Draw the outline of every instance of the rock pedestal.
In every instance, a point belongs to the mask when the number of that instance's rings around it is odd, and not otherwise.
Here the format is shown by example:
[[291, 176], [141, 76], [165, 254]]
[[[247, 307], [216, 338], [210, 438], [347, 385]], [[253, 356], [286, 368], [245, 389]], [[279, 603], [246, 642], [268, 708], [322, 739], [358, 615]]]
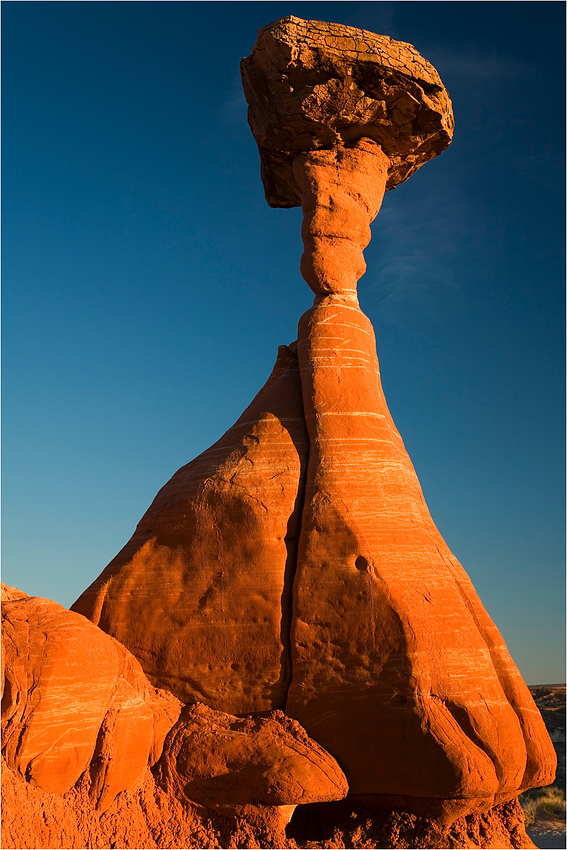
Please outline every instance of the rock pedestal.
[[[555, 764], [554, 750], [530, 694], [468, 578], [434, 526], [410, 460], [388, 410], [382, 389], [372, 326], [360, 309], [355, 288], [365, 269], [363, 253], [384, 194], [449, 144], [453, 126], [450, 100], [435, 70], [409, 45], [359, 30], [289, 17], [264, 28], [252, 53], [241, 65], [251, 127], [259, 146], [266, 197], [270, 205], [304, 207], [302, 274], [315, 293], [315, 305], [300, 320], [297, 344], [282, 348], [272, 377], [237, 423], [214, 446], [176, 474], [159, 493], [127, 545], [72, 607], [123, 643], [139, 661], [151, 682], [189, 703], [197, 702], [232, 715], [284, 710], [339, 762], [350, 787], [349, 805], [370, 811], [376, 823], [390, 823], [389, 846], [408, 846], [408, 835], [431, 846], [528, 847], [515, 798], [520, 790], [552, 782]], [[215, 805], [248, 806], [234, 776], [244, 777], [259, 799], [282, 828], [282, 807], [294, 804], [285, 794], [307, 766], [284, 753], [287, 743], [267, 747], [290, 780], [271, 796], [278, 779], [273, 762], [241, 765], [231, 754], [238, 721], [219, 726], [218, 738], [228, 742], [221, 754], [201, 736], [201, 750], [223, 766], [213, 782], [187, 741], [197, 741], [193, 715], [168, 736], [158, 772], [165, 787], [198, 802], [219, 793]], [[367, 846], [372, 831], [362, 829], [351, 846]], [[311, 788], [303, 801], [317, 797]]]

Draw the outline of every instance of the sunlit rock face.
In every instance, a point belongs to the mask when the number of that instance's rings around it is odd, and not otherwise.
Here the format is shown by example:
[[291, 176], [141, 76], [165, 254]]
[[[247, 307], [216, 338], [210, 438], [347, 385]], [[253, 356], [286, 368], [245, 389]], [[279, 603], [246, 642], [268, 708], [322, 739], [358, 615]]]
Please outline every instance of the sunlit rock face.
[[454, 123], [451, 102], [435, 68], [420, 55], [412, 45], [357, 28], [288, 16], [262, 28], [250, 56], [242, 60], [241, 67], [244, 89], [249, 106], [248, 119], [260, 153], [262, 178], [268, 203], [276, 208], [302, 205], [302, 194], [293, 177], [293, 160], [302, 152], [330, 149], [341, 144], [351, 146], [363, 138], [376, 141], [389, 159], [387, 190], [406, 180], [423, 164], [444, 150], [452, 139]]
[[56, 794], [65, 794], [87, 770], [92, 784], [88, 793], [99, 812], [107, 809], [118, 793], [141, 785], [152, 752], [160, 751], [166, 734], [179, 713], [181, 704], [167, 695], [162, 695], [150, 686], [136, 658], [119, 643], [83, 617], [50, 600], [30, 596], [7, 587], [2, 606], [2, 643], [4, 667], [2, 709], [2, 751], [8, 767], [26, 779], [33, 787]]
[[390, 415], [381, 386], [373, 329], [357, 303], [356, 283], [365, 270], [363, 252], [385, 191], [446, 147], [453, 131], [450, 100], [436, 72], [411, 46], [343, 26], [287, 18], [263, 28], [253, 52], [242, 64], [251, 127], [259, 146], [268, 202], [283, 206], [301, 203], [304, 211], [302, 273], [316, 295], [314, 307], [300, 320], [297, 345], [282, 349], [272, 377], [242, 417], [218, 443], [182, 470], [161, 490], [126, 547], [73, 606], [127, 646], [155, 685], [167, 688], [184, 701], [197, 701], [234, 714], [281, 708], [303, 724], [311, 736], [336, 757], [346, 773], [351, 793], [409, 811], [449, 819], [513, 798], [519, 790], [553, 780], [554, 750], [530, 695], [472, 585], [433, 524], [412, 465]]
[[[73, 847], [206, 847], [239, 846], [259, 835], [264, 837], [264, 846], [282, 847], [285, 827], [298, 804], [339, 800], [347, 794], [348, 784], [336, 760], [308, 736], [298, 722], [277, 711], [254, 717], [239, 718], [197, 703], [185, 708], [172, 694], [152, 688], [136, 659], [119, 643], [82, 616], [46, 599], [27, 596], [23, 591], [3, 586], [2, 637], [2, 743], [3, 848]], [[211, 825], [215, 812], [220, 813], [220, 822]]]
[[308, 445], [295, 351], [283, 345], [269, 380], [235, 425], [213, 446], [175, 474], [156, 497], [130, 541], [72, 607], [124, 643], [139, 660], [154, 685], [171, 690], [183, 702], [200, 701], [231, 714], [238, 714], [284, 708], [291, 675], [289, 639], [292, 584], [296, 561]]

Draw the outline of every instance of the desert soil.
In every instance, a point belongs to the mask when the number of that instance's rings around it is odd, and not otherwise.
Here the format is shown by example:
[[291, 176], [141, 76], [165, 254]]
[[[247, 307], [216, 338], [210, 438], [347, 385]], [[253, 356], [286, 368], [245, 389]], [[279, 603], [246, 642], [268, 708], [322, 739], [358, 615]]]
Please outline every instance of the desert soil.
[[[565, 770], [566, 746], [565, 742], [566, 708], [565, 702], [566, 694], [566, 685], [555, 685], [546, 685], [530, 686], [530, 690], [534, 699], [540, 710], [555, 747], [558, 758], [558, 767], [555, 785], [565, 790]], [[567, 846], [565, 818], [540, 813], [535, 824], [529, 827], [527, 831], [533, 841], [540, 850], [564, 850]]]

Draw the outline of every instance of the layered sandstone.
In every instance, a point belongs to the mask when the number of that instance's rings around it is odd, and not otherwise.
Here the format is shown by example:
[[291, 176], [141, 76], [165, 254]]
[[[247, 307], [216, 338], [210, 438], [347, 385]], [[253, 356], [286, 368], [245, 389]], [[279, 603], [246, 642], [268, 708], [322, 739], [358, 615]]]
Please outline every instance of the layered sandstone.
[[[50, 806], [68, 795], [82, 842], [105, 847], [111, 821], [122, 846], [298, 846], [329, 846], [530, 847], [516, 799], [518, 791], [553, 781], [554, 750], [530, 694], [468, 578], [433, 524], [414, 470], [384, 399], [372, 326], [358, 305], [357, 282], [365, 269], [363, 253], [384, 194], [450, 143], [452, 106], [435, 70], [410, 46], [360, 30], [290, 17], [265, 27], [242, 68], [251, 126], [259, 147], [267, 199], [272, 206], [302, 205], [304, 251], [300, 270], [316, 296], [314, 306], [300, 319], [297, 343], [281, 348], [272, 376], [240, 419], [215, 445], [177, 472], [159, 493], [124, 548], [67, 613], [51, 602], [12, 595], [8, 604], [7, 785], [15, 800], [26, 799], [41, 833]], [[297, 802], [309, 805], [293, 817], [285, 834], [284, 826]]]
[[352, 794], [388, 795], [393, 806], [423, 814], [427, 809], [445, 815], [488, 807], [524, 788], [553, 781], [554, 759], [543, 723], [529, 692], [465, 574], [439, 534], [429, 514], [414, 470], [390, 415], [382, 392], [371, 324], [352, 299], [334, 295], [323, 297], [300, 321], [298, 349], [310, 450], [292, 618], [293, 677], [285, 709], [338, 759], [348, 778]]
[[140, 522], [131, 540], [72, 607], [123, 643], [138, 658], [153, 684], [171, 691], [184, 702], [201, 701], [217, 709], [237, 714], [283, 708], [290, 679], [289, 620], [302, 500], [303, 478], [308, 449], [295, 351], [281, 345], [276, 365], [265, 386], [233, 427], [217, 443], [181, 470], [163, 487]]
[[10, 587], [2, 606], [2, 653], [4, 664], [2, 691], [2, 752], [8, 766], [36, 788], [56, 794], [66, 793], [87, 770], [91, 779], [89, 791], [96, 809], [104, 811], [121, 791], [137, 787], [141, 783], [152, 753], [155, 761], [160, 756], [165, 736], [177, 718], [181, 707], [177, 700], [154, 690], [145, 677], [137, 660], [120, 644], [83, 617], [50, 600], [14, 593]]
[[135, 658], [120, 644], [83, 617], [51, 601], [27, 595], [12, 588], [3, 588], [3, 675], [2, 729], [3, 847], [106, 847], [110, 845], [126, 847], [240, 846], [241, 840], [264, 834], [264, 846], [283, 846], [285, 826], [297, 805], [343, 799], [349, 788], [337, 762], [306, 734], [298, 723], [279, 712], [267, 712], [260, 718], [238, 718], [196, 703], [185, 709], [175, 697], [151, 687]]

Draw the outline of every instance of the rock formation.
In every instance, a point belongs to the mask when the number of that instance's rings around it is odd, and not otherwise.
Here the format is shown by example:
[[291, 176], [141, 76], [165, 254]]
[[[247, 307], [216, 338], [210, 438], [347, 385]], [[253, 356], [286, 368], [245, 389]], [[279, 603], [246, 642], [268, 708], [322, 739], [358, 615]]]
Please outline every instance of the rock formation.
[[8, 767], [23, 777], [33, 786], [47, 792], [62, 794], [69, 790], [88, 768], [91, 780], [90, 795], [97, 809], [104, 811], [121, 791], [137, 787], [141, 783], [148, 764], [159, 759], [165, 737], [180, 713], [182, 704], [166, 692], [161, 693], [150, 686], [136, 658], [119, 643], [81, 616], [50, 600], [29, 596], [12, 588], [5, 588], [2, 609], [2, 653], [4, 672], [2, 686], [2, 751]]
[[256, 718], [250, 717], [238, 718], [209, 708], [201, 704], [188, 705], [170, 732], [157, 771], [162, 785], [177, 795], [213, 808], [243, 806], [256, 802], [268, 806], [294, 807], [300, 802], [304, 804], [343, 798], [349, 792], [344, 776], [333, 758], [306, 735], [300, 725], [279, 710]]
[[[385, 193], [450, 144], [452, 129], [451, 103], [435, 70], [409, 45], [353, 28], [288, 17], [264, 28], [242, 68], [251, 128], [258, 143], [267, 201], [273, 206], [303, 205], [301, 273], [315, 294], [315, 305], [300, 319], [297, 343], [281, 347], [273, 374], [241, 418], [215, 445], [177, 472], [158, 494], [128, 543], [67, 613], [47, 600], [14, 599], [6, 605], [10, 646], [6, 751], [13, 794], [74, 794], [74, 807], [95, 806], [136, 823], [126, 846], [252, 846], [328, 846], [531, 847], [516, 798], [520, 790], [551, 782], [556, 758], [538, 710], [471, 583], [434, 526], [410, 460], [388, 410], [381, 385], [372, 326], [358, 305], [357, 282], [365, 270], [363, 252]], [[89, 846], [104, 846], [109, 834], [101, 819], [75, 828]], [[180, 826], [175, 838], [159, 821], [175, 810]], [[29, 802], [42, 830], [43, 801]], [[88, 670], [89, 709], [80, 702]], [[307, 807], [295, 815], [284, 834], [284, 826], [297, 803]], [[61, 700], [66, 692], [74, 696], [67, 710]]]
[[276, 365], [267, 383], [234, 426], [216, 444], [182, 469], [162, 488], [125, 547], [73, 607], [126, 645], [139, 660], [153, 684], [171, 691], [184, 702], [199, 700], [217, 709], [237, 714], [283, 708], [291, 674], [289, 637], [292, 581], [296, 562], [303, 482], [308, 450], [296, 353], [281, 345]]
[[[135, 658], [119, 643], [83, 617], [47, 599], [28, 596], [20, 590], [3, 586], [2, 627], [3, 688], [2, 697], [2, 742], [4, 814], [3, 847], [108, 847], [147, 847], [220, 846], [223, 830], [233, 843], [263, 833], [265, 846], [283, 846], [285, 826], [297, 806], [341, 799], [349, 789], [338, 763], [296, 723], [281, 712], [268, 712], [259, 717], [236, 717], [197, 703], [186, 708], [170, 693], [152, 688]], [[177, 834], [172, 834], [170, 819], [177, 821]], [[187, 837], [201, 835], [197, 845]], [[115, 840], [122, 831], [124, 839], [119, 845]]]
[[424, 163], [443, 151], [450, 143], [453, 132], [453, 117], [450, 99], [436, 71], [411, 45], [363, 30], [336, 24], [303, 20], [291, 15], [261, 29], [252, 53], [241, 64], [244, 89], [249, 106], [249, 122], [260, 151], [262, 177], [268, 203], [276, 208], [302, 205], [302, 194], [293, 177], [293, 162], [299, 154], [316, 150], [329, 150], [340, 144], [351, 146], [363, 138], [376, 141], [390, 161], [387, 188], [391, 189], [408, 178]]

